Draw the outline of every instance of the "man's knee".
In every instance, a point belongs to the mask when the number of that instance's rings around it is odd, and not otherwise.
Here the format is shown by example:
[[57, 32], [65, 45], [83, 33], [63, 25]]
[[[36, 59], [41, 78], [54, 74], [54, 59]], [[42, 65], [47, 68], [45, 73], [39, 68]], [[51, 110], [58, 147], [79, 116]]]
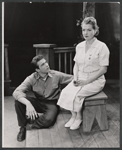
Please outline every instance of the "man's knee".
[[46, 128], [50, 127], [50, 126], [54, 125], [55, 121], [55, 119], [49, 118], [45, 118], [44, 125]]
[[54, 123], [54, 121], [50, 118], [45, 118], [45, 116], [41, 116], [41, 117], [37, 119], [35, 123], [38, 127], [39, 128], [47, 128], [53, 125]]
[[47, 128], [54, 125], [55, 122], [57, 117], [57, 114], [53, 115], [50, 115], [48, 116], [44, 114], [43, 116], [42, 116], [36, 121], [39, 126], [45, 128]]

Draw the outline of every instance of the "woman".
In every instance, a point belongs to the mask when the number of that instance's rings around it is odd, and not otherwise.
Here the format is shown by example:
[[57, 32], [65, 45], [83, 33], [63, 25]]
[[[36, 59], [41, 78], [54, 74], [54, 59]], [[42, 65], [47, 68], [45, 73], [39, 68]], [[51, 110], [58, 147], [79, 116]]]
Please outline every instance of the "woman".
[[81, 25], [82, 29], [82, 33], [85, 40], [77, 45], [76, 48], [76, 54], [74, 58], [75, 64], [73, 70], [74, 76], [74, 80], [65, 87], [62, 91], [59, 99], [57, 104], [61, 107], [65, 109], [70, 110], [72, 115], [70, 119], [65, 125], [65, 127], [70, 127], [71, 131], [79, 128], [82, 121], [82, 117], [81, 112], [83, 102], [86, 97], [93, 95], [99, 92], [104, 88], [105, 82], [106, 81], [104, 75], [107, 71], [107, 67], [109, 64], [109, 51], [105, 43], [104, 43], [100, 41], [95, 37], [99, 34], [99, 27], [98, 27], [96, 19], [93, 17], [86, 17], [83, 21]]

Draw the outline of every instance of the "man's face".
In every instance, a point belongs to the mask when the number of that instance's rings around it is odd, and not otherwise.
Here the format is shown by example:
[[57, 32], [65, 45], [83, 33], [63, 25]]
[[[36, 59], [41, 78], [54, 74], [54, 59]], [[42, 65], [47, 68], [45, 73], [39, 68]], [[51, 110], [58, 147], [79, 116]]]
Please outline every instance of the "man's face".
[[38, 72], [40, 72], [45, 74], [49, 72], [50, 69], [48, 64], [45, 59], [41, 59], [41, 60], [37, 62], [37, 64], [39, 67], [40, 68], [35, 70]]

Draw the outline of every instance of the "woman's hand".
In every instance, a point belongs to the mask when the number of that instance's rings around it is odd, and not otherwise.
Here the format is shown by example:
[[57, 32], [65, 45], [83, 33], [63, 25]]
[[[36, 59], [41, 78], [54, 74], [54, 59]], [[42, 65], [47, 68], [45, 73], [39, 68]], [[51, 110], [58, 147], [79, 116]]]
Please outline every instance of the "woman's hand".
[[83, 86], [88, 84], [87, 80], [78, 80], [77, 83], [78, 86]]
[[74, 86], [78, 86], [78, 84], [77, 80], [74, 80], [73, 82]]
[[33, 106], [31, 103], [28, 103], [26, 106], [26, 114], [28, 118], [31, 118], [31, 120], [35, 120], [38, 116], [38, 115]]

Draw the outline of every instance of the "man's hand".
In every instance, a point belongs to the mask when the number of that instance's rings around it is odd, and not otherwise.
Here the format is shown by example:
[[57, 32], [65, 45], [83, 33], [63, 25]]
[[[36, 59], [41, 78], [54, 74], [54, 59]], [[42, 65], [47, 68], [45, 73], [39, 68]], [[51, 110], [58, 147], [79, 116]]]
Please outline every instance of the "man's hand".
[[30, 120], [35, 120], [38, 116], [38, 115], [33, 106], [31, 103], [28, 103], [26, 106], [26, 115], [29, 116], [27, 117], [32, 119]]

